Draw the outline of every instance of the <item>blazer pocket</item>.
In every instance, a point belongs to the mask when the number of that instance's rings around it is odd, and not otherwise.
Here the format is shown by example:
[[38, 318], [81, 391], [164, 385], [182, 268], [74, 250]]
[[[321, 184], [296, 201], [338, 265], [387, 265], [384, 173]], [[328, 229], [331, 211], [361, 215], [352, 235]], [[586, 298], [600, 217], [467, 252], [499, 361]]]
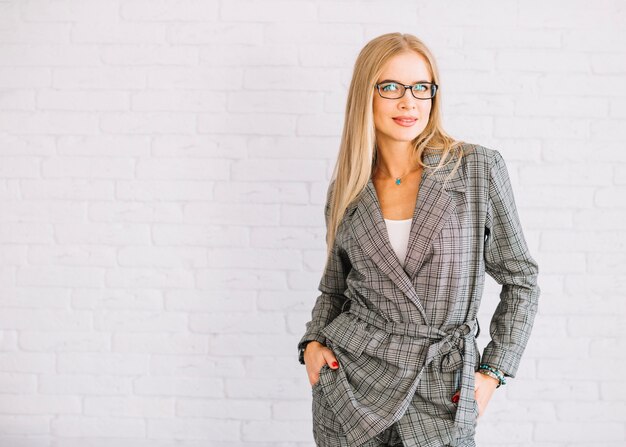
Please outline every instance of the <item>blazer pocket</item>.
[[361, 356], [366, 347], [372, 339], [371, 335], [365, 328], [366, 323], [360, 321], [353, 315], [344, 312], [340, 314], [330, 323], [322, 329], [322, 333], [331, 341], [333, 347], [338, 347], [352, 354], [357, 357]]
[[[313, 386], [312, 401], [312, 411], [314, 436], [327, 435], [338, 435], [343, 434], [343, 429], [332, 408], [328, 402], [325, 390], [320, 386], [319, 381]], [[323, 367], [322, 370], [323, 371], [329, 368]], [[319, 441], [315, 443], [322, 445]]]
[[331, 368], [329, 366], [326, 362], [325, 365], [324, 363], [320, 369], [318, 379], [316, 383], [312, 385], [312, 390], [315, 391], [319, 388], [323, 378], [323, 373], [327, 370]]

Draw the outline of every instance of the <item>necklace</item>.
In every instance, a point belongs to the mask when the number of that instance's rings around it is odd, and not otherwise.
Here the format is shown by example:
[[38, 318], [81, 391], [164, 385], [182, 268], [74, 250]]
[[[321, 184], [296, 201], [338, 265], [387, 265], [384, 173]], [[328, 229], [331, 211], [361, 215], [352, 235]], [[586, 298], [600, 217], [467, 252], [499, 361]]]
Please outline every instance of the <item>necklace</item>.
[[[406, 175], [419, 169], [419, 167], [416, 169], [409, 169], [409, 171], [408, 171], [401, 176], [395, 178], [395, 184], [397, 185], [401, 185], [402, 178], [406, 177]], [[381, 166], [377, 166], [386, 173], [389, 177], [393, 177], [388, 171]]]

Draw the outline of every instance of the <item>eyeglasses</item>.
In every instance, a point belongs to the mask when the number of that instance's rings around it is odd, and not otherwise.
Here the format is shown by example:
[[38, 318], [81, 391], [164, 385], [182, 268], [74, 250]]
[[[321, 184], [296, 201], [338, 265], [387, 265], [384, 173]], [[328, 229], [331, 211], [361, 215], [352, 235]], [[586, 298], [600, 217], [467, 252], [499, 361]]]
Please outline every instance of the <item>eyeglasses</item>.
[[410, 89], [415, 98], [424, 100], [431, 99], [435, 96], [438, 88], [438, 84], [426, 82], [421, 82], [414, 85], [404, 85], [395, 81], [387, 81], [375, 85], [380, 96], [387, 99], [398, 99], [404, 96], [406, 89]]

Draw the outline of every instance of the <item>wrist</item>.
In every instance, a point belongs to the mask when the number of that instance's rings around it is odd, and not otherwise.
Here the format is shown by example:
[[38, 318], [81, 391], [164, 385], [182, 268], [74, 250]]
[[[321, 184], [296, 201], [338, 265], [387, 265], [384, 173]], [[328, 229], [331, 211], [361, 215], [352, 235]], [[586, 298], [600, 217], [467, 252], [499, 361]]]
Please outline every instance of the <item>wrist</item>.
[[500, 387], [500, 382], [497, 376], [493, 373], [489, 371], [484, 370], [480, 370], [478, 371], [482, 376], [486, 377], [486, 380], [494, 384], [496, 388]]
[[305, 351], [307, 347], [311, 345], [317, 345], [319, 347], [324, 346], [323, 344], [316, 340], [312, 340], [312, 341], [307, 342], [304, 346]]
[[502, 385], [505, 385], [506, 383], [503, 372], [502, 371], [484, 363], [479, 365], [478, 372], [485, 375], [489, 376], [498, 381], [497, 389]]
[[309, 345], [313, 343], [318, 345], [320, 346], [324, 346], [323, 344], [316, 340], [311, 340], [301, 344], [299, 350], [299, 362], [304, 365], [305, 363], [304, 358], [304, 354], [306, 349]]

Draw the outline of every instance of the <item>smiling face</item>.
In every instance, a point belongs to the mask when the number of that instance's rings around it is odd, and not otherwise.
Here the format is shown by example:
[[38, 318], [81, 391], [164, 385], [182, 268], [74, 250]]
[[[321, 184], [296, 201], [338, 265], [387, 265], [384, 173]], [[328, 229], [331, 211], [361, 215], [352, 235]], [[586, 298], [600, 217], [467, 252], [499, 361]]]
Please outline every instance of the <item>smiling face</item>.
[[[427, 126], [432, 104], [432, 99], [423, 100], [415, 98], [408, 88], [403, 97], [396, 99], [387, 99], [380, 96], [378, 91], [374, 90], [373, 108], [374, 122], [376, 130], [376, 139], [379, 147], [395, 147], [407, 145], [418, 136]], [[393, 80], [406, 85], [413, 85], [421, 81], [433, 82], [427, 61], [423, 56], [412, 51], [399, 54], [391, 58], [385, 65], [377, 83], [388, 80]], [[415, 121], [403, 121], [397, 118], [405, 116], [412, 117]]]

